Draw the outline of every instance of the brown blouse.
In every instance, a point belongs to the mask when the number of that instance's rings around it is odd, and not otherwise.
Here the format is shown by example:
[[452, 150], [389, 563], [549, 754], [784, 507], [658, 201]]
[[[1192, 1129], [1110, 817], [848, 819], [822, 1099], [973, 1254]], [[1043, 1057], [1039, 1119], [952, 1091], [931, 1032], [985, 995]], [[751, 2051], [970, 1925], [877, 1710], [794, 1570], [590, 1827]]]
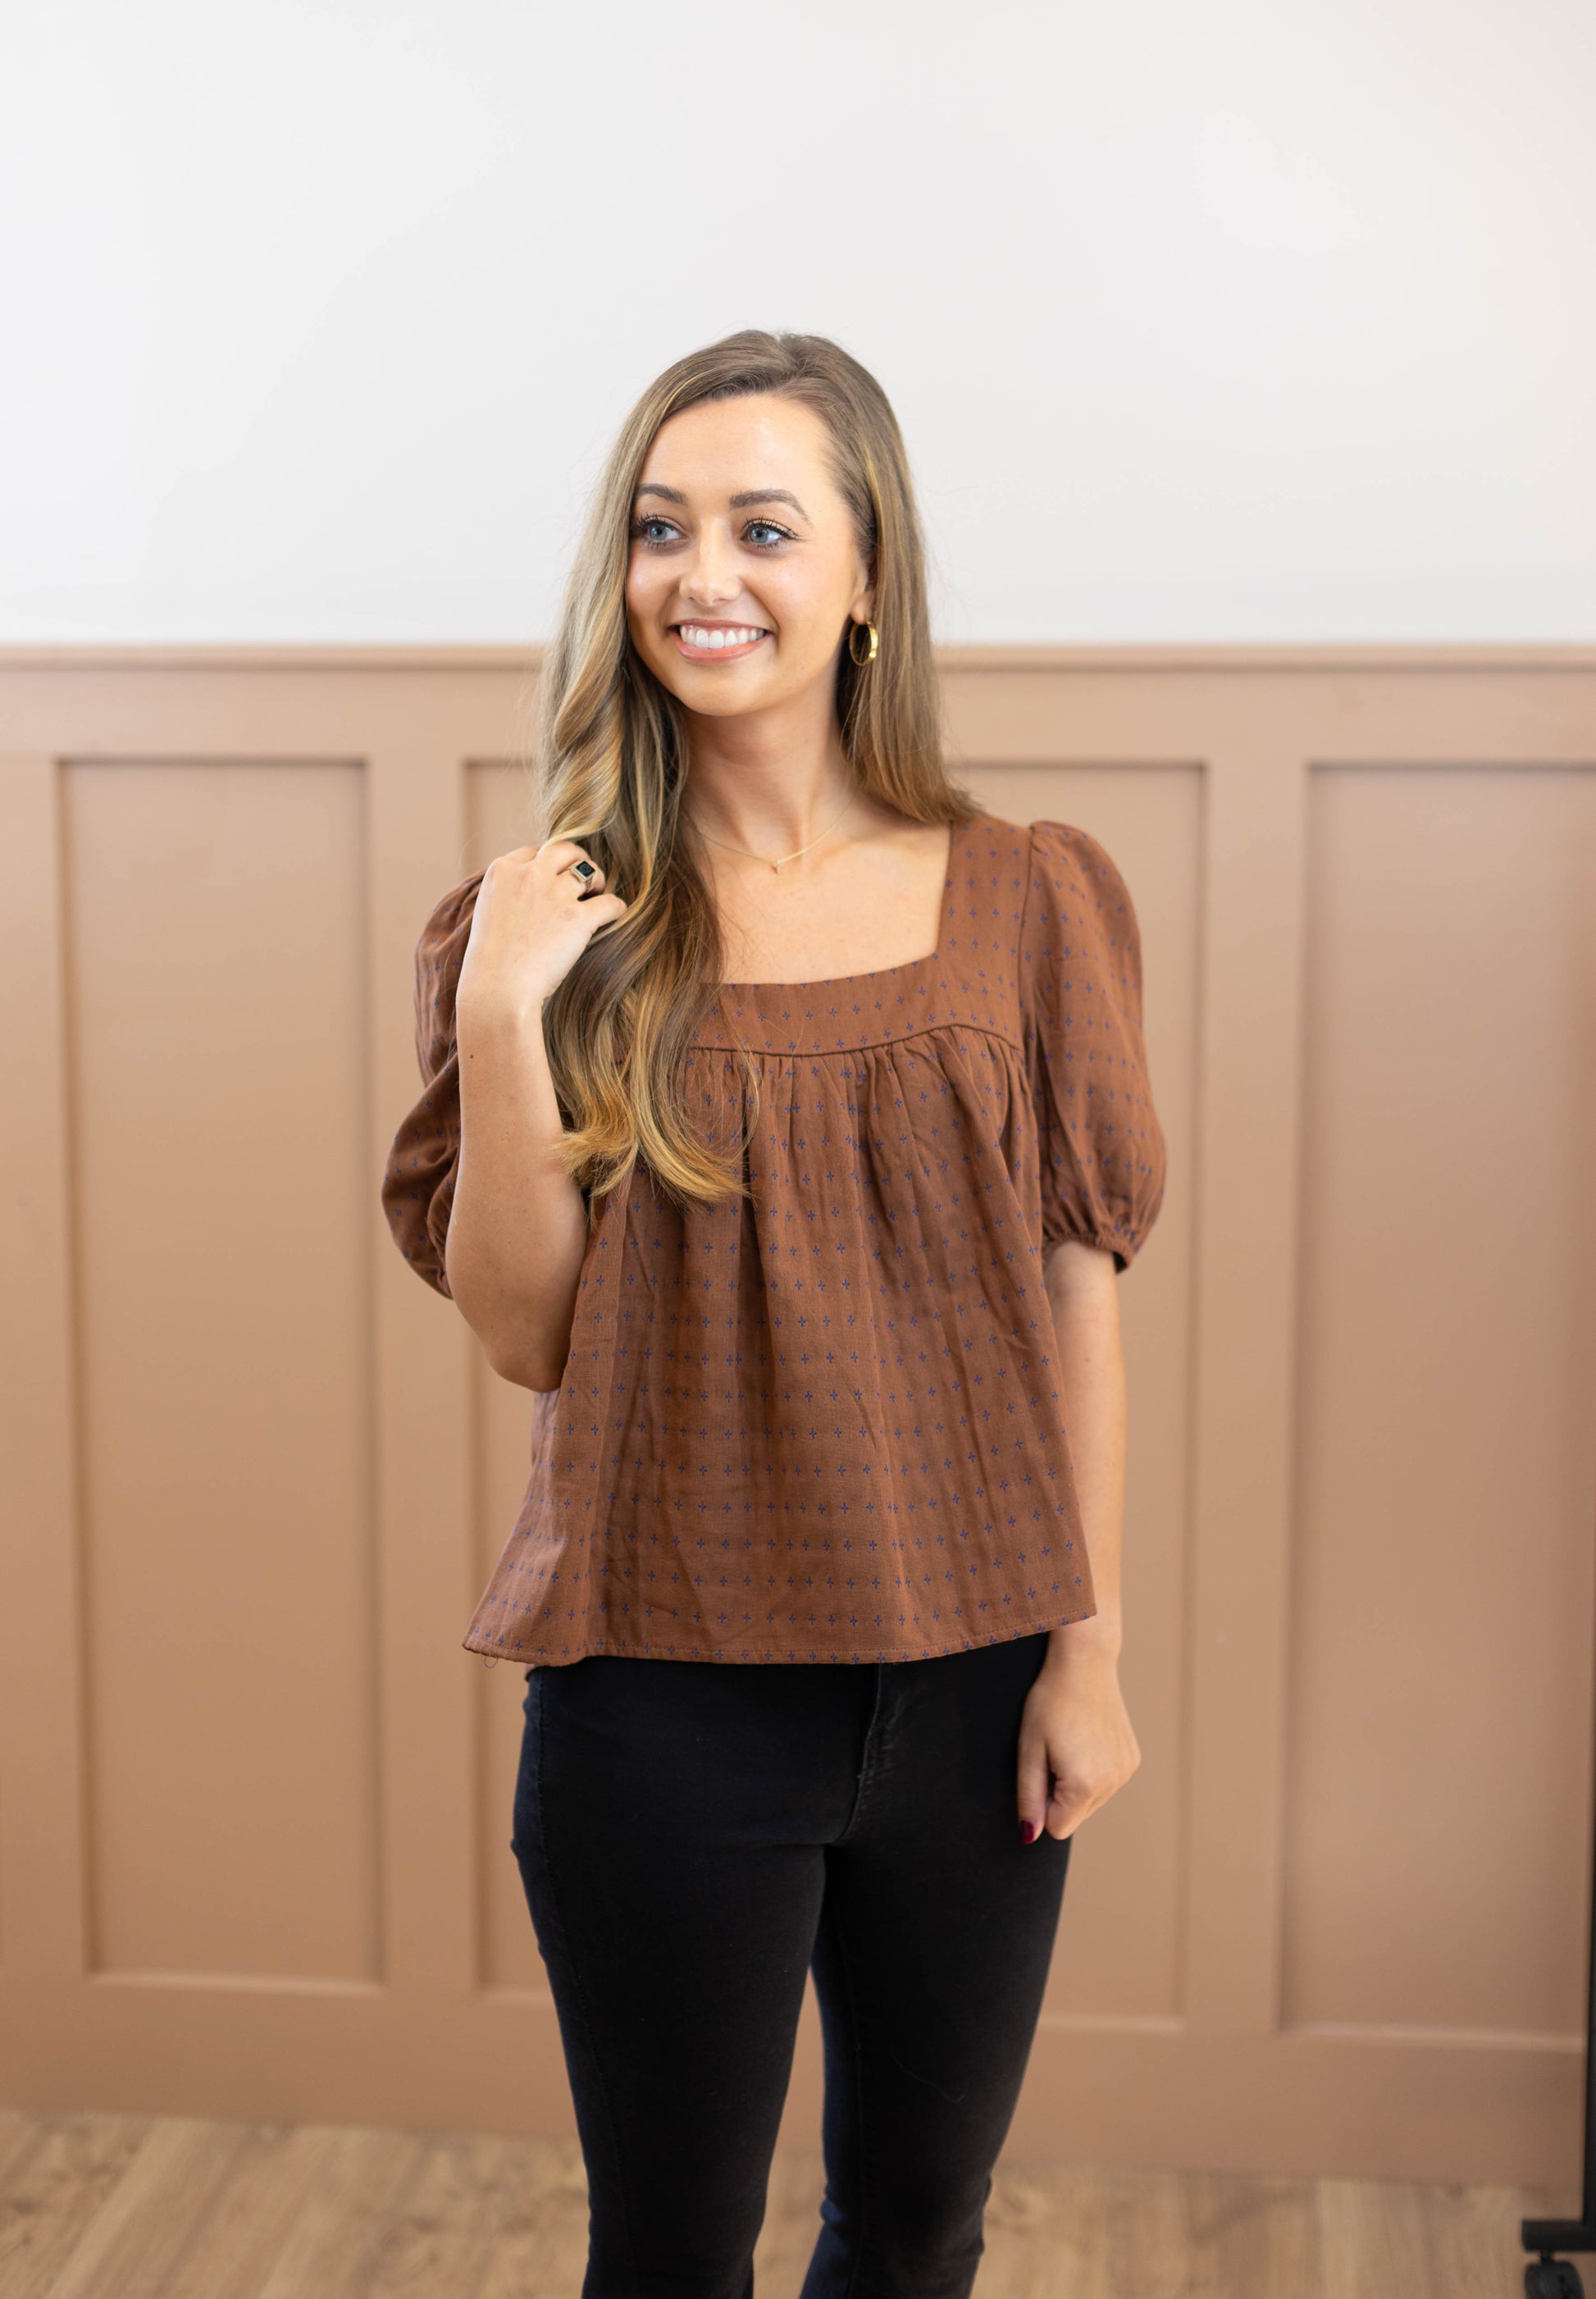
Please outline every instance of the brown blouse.
[[[897, 968], [797, 985], [725, 984], [708, 1003], [689, 1058], [708, 1112], [744, 1091], [731, 1050], [740, 1039], [752, 1057], [761, 1094], [741, 1199], [682, 1212], [643, 1169], [599, 1204], [583, 1265], [562, 1386], [536, 1398], [531, 1478], [518, 1520], [463, 1640], [467, 1649], [529, 1664], [566, 1663], [596, 1653], [727, 1661], [894, 1661], [950, 1653], [1085, 1617], [1094, 1606], [1060, 1398], [1044, 1257], [1067, 1238], [1111, 1249], [1123, 1267], [1147, 1236], [1162, 1198], [1166, 1154], [1145, 1073], [1138, 929], [1127, 889], [1103, 850], [1086, 833], [1051, 821], [1020, 828], [985, 813], [953, 827], [936, 951]], [[460, 1141], [453, 996], [480, 873], [441, 900], [418, 943], [417, 1046], [426, 1091], [395, 1137], [381, 1193], [390, 1227], [407, 1260], [439, 1292]]]

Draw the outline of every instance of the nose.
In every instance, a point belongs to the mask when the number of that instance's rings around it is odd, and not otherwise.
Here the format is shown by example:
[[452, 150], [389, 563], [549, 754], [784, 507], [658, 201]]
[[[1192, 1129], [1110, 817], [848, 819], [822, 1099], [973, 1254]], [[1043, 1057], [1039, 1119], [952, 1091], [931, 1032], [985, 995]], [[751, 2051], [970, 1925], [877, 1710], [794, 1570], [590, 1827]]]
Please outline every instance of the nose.
[[694, 552], [680, 580], [684, 597], [704, 610], [726, 605], [740, 594], [743, 585], [729, 530], [721, 522], [709, 520], [701, 527]]

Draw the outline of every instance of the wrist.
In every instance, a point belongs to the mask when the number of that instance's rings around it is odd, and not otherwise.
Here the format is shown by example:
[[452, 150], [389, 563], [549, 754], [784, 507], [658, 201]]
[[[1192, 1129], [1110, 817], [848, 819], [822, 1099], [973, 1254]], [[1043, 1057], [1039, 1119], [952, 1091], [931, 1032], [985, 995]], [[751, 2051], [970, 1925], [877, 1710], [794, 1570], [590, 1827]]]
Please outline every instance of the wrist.
[[461, 998], [457, 1000], [455, 1017], [456, 1045], [463, 1060], [480, 1051], [497, 1050], [518, 1050], [532, 1046], [542, 1051], [544, 1045], [542, 1010], [544, 999], [542, 995], [530, 1008]]
[[1043, 1666], [1047, 1669], [1072, 1667], [1082, 1664], [1114, 1667], [1118, 1664], [1123, 1643], [1122, 1621], [1117, 1607], [1102, 1609], [1081, 1620], [1060, 1625], [1050, 1631], [1048, 1651]]

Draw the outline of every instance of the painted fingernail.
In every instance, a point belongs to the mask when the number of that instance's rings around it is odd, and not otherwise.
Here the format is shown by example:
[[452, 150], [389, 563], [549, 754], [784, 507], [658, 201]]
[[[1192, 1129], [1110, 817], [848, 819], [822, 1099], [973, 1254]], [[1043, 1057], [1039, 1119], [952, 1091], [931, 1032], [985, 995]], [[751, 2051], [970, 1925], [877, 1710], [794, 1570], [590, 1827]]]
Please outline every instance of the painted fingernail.
[[1027, 1820], [1020, 1823], [1021, 1840], [1027, 1845], [1035, 1839], [1036, 1830], [1035, 1824]]

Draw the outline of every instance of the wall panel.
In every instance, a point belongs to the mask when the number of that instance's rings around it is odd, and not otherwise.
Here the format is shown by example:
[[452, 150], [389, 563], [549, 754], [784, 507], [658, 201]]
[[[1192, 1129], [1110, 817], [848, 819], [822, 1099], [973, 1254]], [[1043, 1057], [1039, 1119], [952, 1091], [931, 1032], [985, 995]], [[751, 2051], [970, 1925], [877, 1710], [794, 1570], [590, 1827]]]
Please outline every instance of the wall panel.
[[[1150, 1058], [1173, 1160], [1164, 1216], [1121, 1289], [1133, 1387], [1125, 1674], [1144, 1764], [1077, 1843], [1050, 1992], [1012, 2137], [1016, 2149], [1086, 2160], [1567, 2183], [1576, 2160], [1596, 1489], [1592, 1018], [1596, 1010], [1596, 654], [1032, 652], [950, 653], [943, 677], [960, 773], [1003, 815], [1073, 819], [1102, 839], [1129, 881], [1144, 931]], [[559, 2037], [507, 1842], [523, 1672], [465, 1655], [458, 1640], [522, 1496], [532, 1409], [392, 1250], [376, 1198], [387, 1143], [415, 1093], [411, 954], [427, 909], [467, 870], [528, 838], [528, 664], [495, 651], [0, 652], [0, 964], [26, 986], [9, 1040], [6, 1219], [14, 1269], [0, 1304], [7, 1425], [0, 1449], [0, 2071], [19, 2104], [569, 2131]], [[811, 2011], [802, 2032], [785, 2136], [813, 2141], [820, 2075]]]
[[62, 772], [73, 1199], [75, 1212], [93, 1961], [96, 1969], [370, 1977], [378, 1970], [372, 1589], [362, 791], [357, 765], [72, 760]]
[[1288, 2021], [1551, 2032], [1577, 2026], [1584, 1842], [1559, 1822], [1577, 1808], [1588, 1764], [1592, 1498], [1596, 1489], [1596, 769], [1525, 768], [1361, 769], [1316, 773], [1311, 804], [1298, 1498], [1284, 2010]]

